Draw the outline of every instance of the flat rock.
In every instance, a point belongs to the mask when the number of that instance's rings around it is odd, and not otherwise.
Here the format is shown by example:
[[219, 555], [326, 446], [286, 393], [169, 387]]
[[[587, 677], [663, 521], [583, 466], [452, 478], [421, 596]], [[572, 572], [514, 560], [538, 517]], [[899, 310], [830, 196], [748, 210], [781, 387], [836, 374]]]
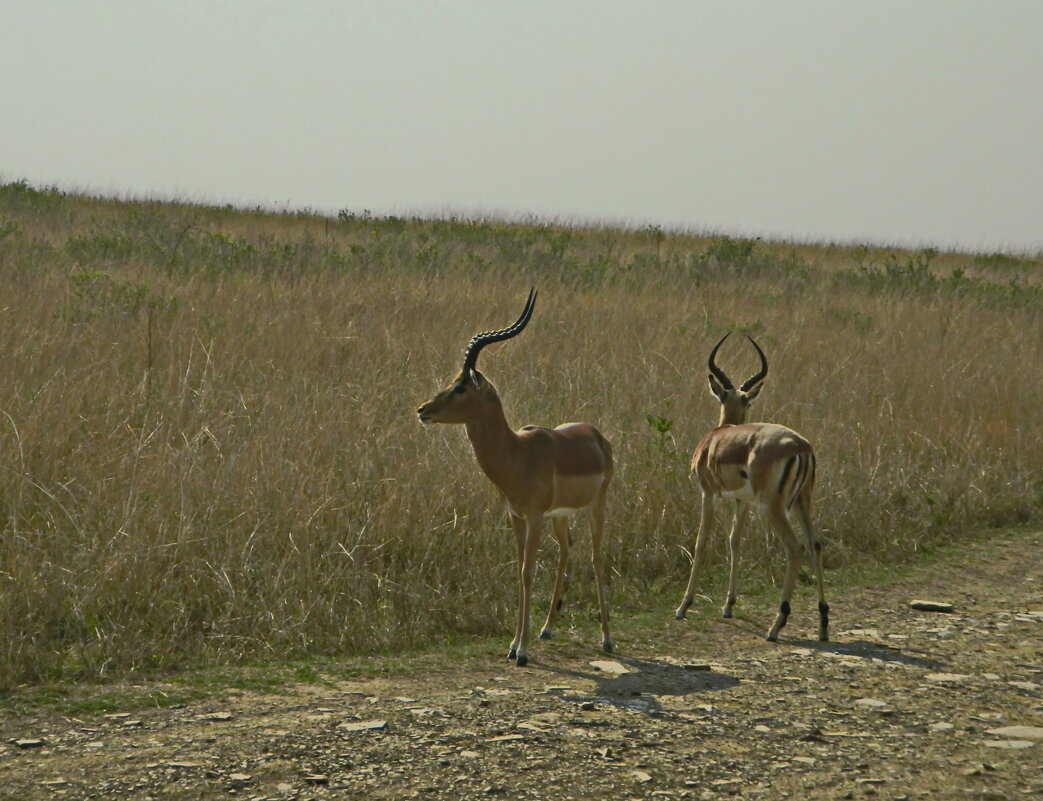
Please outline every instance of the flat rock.
[[955, 729], [955, 725], [948, 722], [936, 722], [928, 726], [928, 729], [933, 732], [947, 732]]
[[593, 669], [607, 674], [616, 675], [621, 675], [632, 672], [632, 671], [620, 662], [612, 660], [596, 660], [589, 663]]
[[880, 709], [889, 706], [886, 702], [870, 698], [861, 698], [854, 702], [856, 706], [873, 709]]
[[937, 612], [942, 613], [950, 613], [954, 611], [954, 607], [952, 603], [924, 600], [913, 600], [909, 602], [911, 608], [921, 611]]
[[931, 682], [946, 683], [957, 683], [965, 681], [972, 677], [966, 674], [944, 673], [930, 673], [925, 676], [926, 680]]
[[351, 732], [362, 731], [381, 730], [385, 728], [387, 724], [387, 720], [370, 720], [364, 721], [344, 723], [340, 724], [339, 728]]
[[1043, 742], [1043, 727], [1019, 725], [1013, 725], [989, 730], [985, 733], [995, 736], [1039, 742]]

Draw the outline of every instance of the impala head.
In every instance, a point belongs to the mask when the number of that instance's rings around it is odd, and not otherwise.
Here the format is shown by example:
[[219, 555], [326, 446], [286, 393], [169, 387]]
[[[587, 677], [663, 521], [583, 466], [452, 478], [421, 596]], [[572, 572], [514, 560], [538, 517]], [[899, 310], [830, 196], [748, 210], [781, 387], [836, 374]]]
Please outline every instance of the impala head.
[[767, 360], [762, 350], [751, 337], [747, 337], [759, 355], [761, 366], [759, 371], [747, 379], [736, 389], [727, 375], [715, 363], [716, 354], [731, 332], [727, 332], [716, 344], [711, 351], [708, 360], [710, 390], [721, 403], [721, 412], [719, 425], [745, 423], [750, 404], [760, 391], [768, 371]]
[[524, 309], [515, 323], [504, 329], [476, 334], [471, 340], [465, 352], [463, 366], [460, 372], [448, 386], [417, 410], [419, 420], [423, 423], [438, 423], [461, 424], [478, 418], [490, 408], [490, 402], [498, 402], [498, 396], [494, 386], [475, 367], [480, 352], [486, 345], [512, 338], [520, 333], [527, 326], [532, 314], [536, 297], [536, 289], [531, 289]]

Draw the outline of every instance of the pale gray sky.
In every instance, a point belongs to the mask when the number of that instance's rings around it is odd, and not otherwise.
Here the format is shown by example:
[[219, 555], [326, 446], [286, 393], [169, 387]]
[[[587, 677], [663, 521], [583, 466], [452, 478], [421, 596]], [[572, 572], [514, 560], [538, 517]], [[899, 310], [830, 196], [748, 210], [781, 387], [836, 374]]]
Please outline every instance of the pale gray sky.
[[1043, 250], [1043, 2], [998, 0], [648, 2], [535, 0], [524, 2], [203, 2], [0, 0], [0, 178], [108, 193], [330, 211], [346, 208], [384, 213], [532, 215], [569, 221], [606, 221], [790, 238], [930, 244], [978, 249]]

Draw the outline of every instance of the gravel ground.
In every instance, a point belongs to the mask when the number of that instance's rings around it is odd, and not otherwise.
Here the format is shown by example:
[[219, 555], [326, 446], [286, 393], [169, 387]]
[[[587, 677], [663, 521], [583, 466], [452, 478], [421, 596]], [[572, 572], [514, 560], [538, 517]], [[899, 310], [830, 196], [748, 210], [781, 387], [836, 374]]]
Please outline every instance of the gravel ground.
[[[1007, 799], [1043, 797], [1043, 534], [1020, 534], [991, 547], [973, 546], [957, 557], [886, 584], [832, 597], [833, 642], [815, 641], [813, 592], [799, 589], [790, 623], [776, 645], [761, 639], [775, 611], [740, 597], [737, 618], [727, 621], [704, 614], [673, 621], [672, 606], [641, 627], [619, 614], [614, 629], [619, 652], [611, 657], [598, 653], [593, 629], [536, 643], [531, 666], [519, 670], [495, 654], [428, 660], [371, 679], [344, 681], [332, 677], [267, 696], [236, 692], [219, 701], [74, 718], [43, 712], [6, 714], [0, 724], [0, 797], [23, 800], [96, 798], [147, 799], [649, 798], [854, 799]], [[909, 605], [916, 598], [952, 603], [952, 613], [919, 611]], [[700, 598], [697, 607], [719, 606]]]

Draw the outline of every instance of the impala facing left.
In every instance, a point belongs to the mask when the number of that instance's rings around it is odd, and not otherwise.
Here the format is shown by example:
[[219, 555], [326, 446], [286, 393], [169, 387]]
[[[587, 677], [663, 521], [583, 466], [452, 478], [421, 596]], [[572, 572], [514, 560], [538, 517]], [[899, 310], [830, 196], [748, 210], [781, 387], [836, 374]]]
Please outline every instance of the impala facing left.
[[583, 511], [590, 511], [593, 563], [598, 595], [603, 649], [611, 653], [602, 548], [606, 493], [614, 470], [610, 444], [592, 424], [582, 422], [564, 424], [553, 429], [529, 426], [513, 432], [507, 423], [498, 393], [492, 383], [475, 368], [479, 353], [486, 345], [517, 336], [530, 321], [537, 293], [532, 289], [523, 312], [511, 327], [475, 335], [466, 349], [462, 370], [446, 388], [416, 410], [421, 423], [464, 424], [481, 469], [506, 499], [517, 546], [519, 587], [519, 604], [516, 629], [508, 654], [520, 667], [527, 664], [532, 587], [537, 556], [545, 518], [550, 518], [559, 548], [557, 572], [549, 612], [540, 638], [548, 638], [561, 606], [570, 544], [567, 516]]

